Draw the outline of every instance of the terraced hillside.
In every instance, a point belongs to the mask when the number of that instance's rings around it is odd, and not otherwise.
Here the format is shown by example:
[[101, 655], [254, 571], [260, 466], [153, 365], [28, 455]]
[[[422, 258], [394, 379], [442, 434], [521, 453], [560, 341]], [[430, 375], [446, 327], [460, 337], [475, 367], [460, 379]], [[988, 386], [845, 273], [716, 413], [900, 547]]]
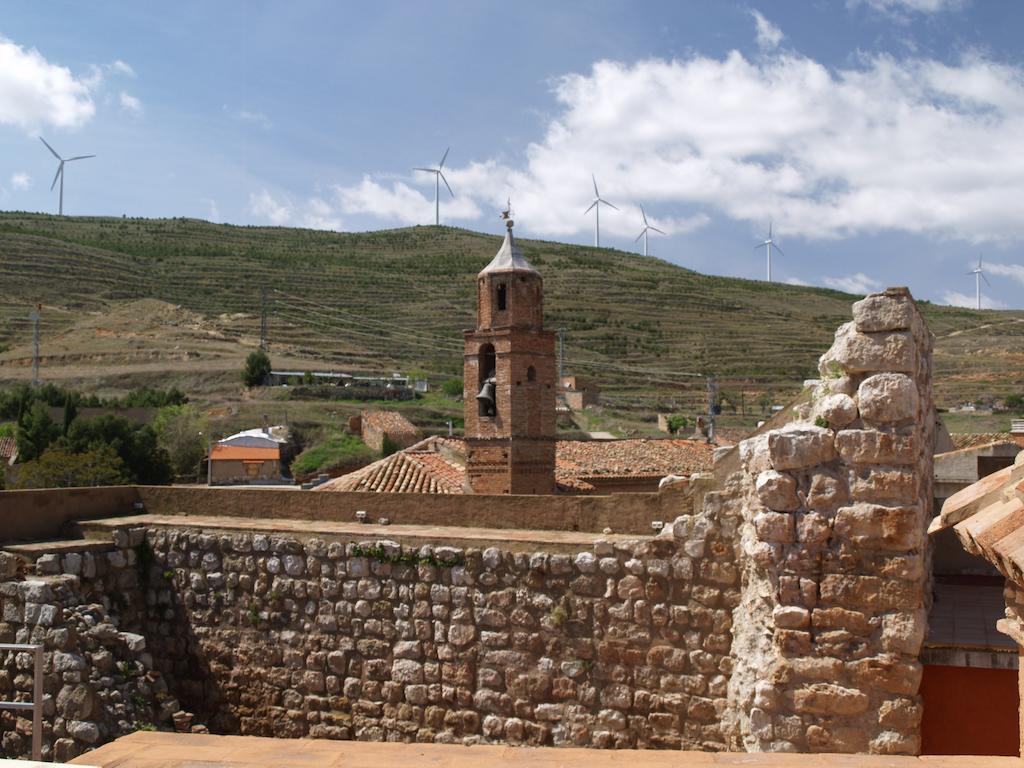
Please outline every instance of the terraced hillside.
[[[446, 227], [424, 227], [356, 234], [277, 228], [236, 227], [182, 219], [60, 218], [46, 215], [2, 213], [0, 223], [0, 381], [29, 376], [31, 304], [43, 304], [43, 366], [47, 376], [117, 387], [118, 380], [200, 379], [207, 390], [236, 389], [240, 360], [257, 342], [261, 288], [269, 293], [271, 354], [276, 365], [358, 371], [421, 370], [441, 379], [461, 372], [461, 331], [472, 323], [474, 276], [499, 247], [499, 237]], [[829, 345], [835, 327], [849, 318], [850, 295], [830, 290], [702, 275], [659, 260], [620, 251], [521, 239], [524, 252], [545, 276], [547, 326], [566, 328], [566, 371], [595, 378], [618, 408], [648, 410], [657, 402], [696, 409], [704, 397], [704, 373], [716, 373], [721, 387], [743, 393], [748, 405], [763, 391], [780, 398], [815, 373], [816, 359]], [[922, 308], [937, 338], [937, 392], [941, 405], [1024, 389], [1024, 312], [982, 312], [927, 305]]]

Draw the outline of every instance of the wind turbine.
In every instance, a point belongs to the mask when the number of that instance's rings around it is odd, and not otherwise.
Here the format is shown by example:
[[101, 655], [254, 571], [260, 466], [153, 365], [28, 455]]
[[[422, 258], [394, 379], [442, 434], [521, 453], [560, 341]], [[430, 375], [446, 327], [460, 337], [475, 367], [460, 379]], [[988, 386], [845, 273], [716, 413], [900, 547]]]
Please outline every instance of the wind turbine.
[[595, 196], [590, 206], [586, 209], [584, 213], [588, 213], [591, 209], [595, 209], [595, 247], [600, 247], [600, 204], [604, 204], [616, 210], [620, 210], [617, 207], [602, 198], [599, 193], [596, 179], [592, 173], [593, 184]]
[[60, 179], [59, 206], [59, 215], [63, 215], [63, 199], [64, 171], [65, 163], [78, 160], [96, 157], [95, 155], [76, 156], [64, 159], [40, 136], [39, 138], [59, 162], [58, 168], [51, 187], [51, 192], [58, 181]]
[[451, 147], [448, 147], [445, 151], [437, 168], [430, 168], [418, 167], [413, 170], [431, 173], [435, 174], [435, 225], [439, 225], [439, 185], [442, 180], [447, 188], [453, 199], [454, 195], [443, 173], [443, 166]]
[[648, 223], [643, 206], [640, 204], [640, 208], [644, 226], [640, 234], [635, 241], [639, 241], [642, 236], [644, 244], [643, 249], [643, 255], [648, 257], [648, 232], [653, 231], [664, 235], [665, 233], [661, 230]]
[[985, 283], [991, 287], [991, 284], [985, 276], [983, 271], [982, 262], [982, 256], [979, 255], [978, 266], [965, 274], [974, 274], [976, 279], [976, 295], [977, 309], [982, 310], [981, 295], [981, 280], [984, 279]]
[[771, 282], [772, 278], [771, 267], [771, 260], [772, 248], [774, 247], [780, 254], [785, 255], [781, 248], [777, 245], [773, 239], [772, 230], [772, 223], [770, 220], [768, 234], [766, 239], [756, 246], [755, 249], [762, 247], [766, 247], [767, 259], [767, 281]]

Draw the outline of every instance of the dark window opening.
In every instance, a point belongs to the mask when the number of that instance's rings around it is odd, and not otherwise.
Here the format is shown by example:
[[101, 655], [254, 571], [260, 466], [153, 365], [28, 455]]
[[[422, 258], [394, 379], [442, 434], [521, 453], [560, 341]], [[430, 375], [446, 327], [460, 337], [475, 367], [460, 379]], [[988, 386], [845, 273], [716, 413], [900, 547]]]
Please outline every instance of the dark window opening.
[[505, 284], [497, 285], [497, 308], [500, 312], [506, 310], [507, 304], [507, 290]]
[[527, 380], [530, 382], [534, 382], [536, 379], [536, 372], [534, 366], [529, 366], [527, 370]]

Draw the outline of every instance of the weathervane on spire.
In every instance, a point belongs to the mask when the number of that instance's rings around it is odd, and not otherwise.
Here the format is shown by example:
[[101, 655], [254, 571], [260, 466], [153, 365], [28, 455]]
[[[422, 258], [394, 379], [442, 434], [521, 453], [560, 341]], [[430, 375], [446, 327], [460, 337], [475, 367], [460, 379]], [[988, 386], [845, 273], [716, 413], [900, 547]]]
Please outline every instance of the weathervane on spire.
[[500, 216], [506, 223], [506, 227], [510, 232], [515, 224], [512, 218], [512, 211], [510, 197], [507, 200], [507, 205], [505, 210], [501, 212]]

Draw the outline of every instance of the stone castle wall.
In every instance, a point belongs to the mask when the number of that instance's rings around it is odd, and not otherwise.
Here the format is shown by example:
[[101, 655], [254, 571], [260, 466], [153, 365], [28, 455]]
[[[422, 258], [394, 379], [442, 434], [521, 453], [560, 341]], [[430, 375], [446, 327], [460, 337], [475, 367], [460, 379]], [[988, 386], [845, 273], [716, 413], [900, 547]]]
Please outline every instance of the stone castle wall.
[[833, 348], [821, 358], [821, 379], [797, 421], [747, 440], [740, 445], [743, 523], [740, 540], [744, 584], [734, 650], [736, 670], [731, 682], [739, 742], [746, 750], [916, 753], [920, 747], [921, 701], [917, 695], [922, 669], [917, 657], [926, 629], [930, 567], [925, 531], [930, 511], [934, 420], [931, 385], [931, 337], [906, 289], [891, 289], [854, 304], [854, 321], [839, 328]]
[[216, 731], [285, 736], [454, 742], [486, 742], [613, 747], [725, 748], [720, 722], [726, 703], [732, 611], [738, 599], [738, 579], [731, 546], [706, 523], [697, 528], [685, 517], [676, 530], [687, 539], [680, 547], [671, 536], [630, 544], [604, 542], [574, 555], [449, 548], [403, 552], [395, 544], [357, 545], [281, 536], [218, 535], [197, 530], [150, 530], [146, 536], [152, 551], [147, 590], [150, 613], [144, 627], [160, 671], [184, 702]]

